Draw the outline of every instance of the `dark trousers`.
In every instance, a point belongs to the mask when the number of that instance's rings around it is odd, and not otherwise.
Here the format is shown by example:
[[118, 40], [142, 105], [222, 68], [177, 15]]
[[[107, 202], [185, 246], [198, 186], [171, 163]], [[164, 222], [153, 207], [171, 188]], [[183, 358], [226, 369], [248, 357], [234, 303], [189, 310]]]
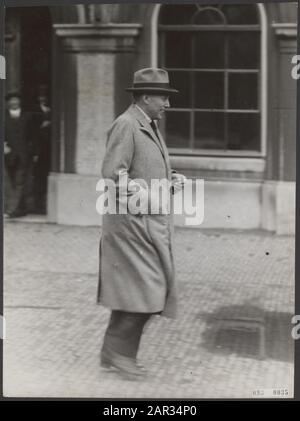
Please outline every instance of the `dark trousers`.
[[144, 327], [147, 321], [148, 321], [152, 314], [146, 313], [132, 313], [114, 310], [112, 310], [110, 320], [104, 336], [102, 351], [107, 352], [112, 351], [127, 357], [135, 359], [137, 355]]
[[50, 160], [51, 150], [50, 137], [41, 135], [39, 140], [40, 142], [38, 160], [33, 166], [33, 185], [34, 207], [35, 207], [34, 211], [38, 213], [45, 214], [46, 212], [47, 185], [48, 177], [50, 170]]
[[27, 167], [19, 162], [17, 162], [12, 165], [5, 162], [5, 211], [10, 212], [21, 212], [26, 210], [26, 191], [27, 171]]
[[46, 166], [43, 165], [43, 161], [42, 161], [35, 164], [33, 168], [33, 187], [34, 205], [34, 209], [37, 213], [46, 214], [46, 205], [47, 187], [47, 183], [48, 171], [46, 170]]

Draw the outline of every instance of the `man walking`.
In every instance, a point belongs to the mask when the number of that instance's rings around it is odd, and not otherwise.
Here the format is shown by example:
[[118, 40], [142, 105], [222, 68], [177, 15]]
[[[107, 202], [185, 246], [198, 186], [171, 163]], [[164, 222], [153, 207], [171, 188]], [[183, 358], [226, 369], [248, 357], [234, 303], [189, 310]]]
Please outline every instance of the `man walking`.
[[168, 74], [164, 69], [146, 68], [135, 72], [133, 87], [126, 89], [133, 93], [133, 103], [112, 125], [108, 133], [106, 154], [103, 161], [102, 174], [104, 179], [113, 180], [117, 186], [117, 198], [119, 213], [108, 213], [103, 216], [102, 236], [100, 244], [100, 262], [98, 296], [98, 301], [112, 310], [108, 326], [104, 338], [101, 354], [101, 366], [117, 368], [119, 373], [127, 379], [138, 379], [145, 373], [145, 369], [137, 362], [137, 355], [144, 327], [152, 315], [157, 314], [175, 318], [177, 301], [172, 246], [172, 223], [171, 216], [159, 202], [156, 213], [151, 213], [154, 198], [151, 194], [143, 212], [133, 212], [127, 207], [127, 212], [120, 212], [122, 206], [121, 187], [119, 181], [120, 174], [128, 178], [126, 193], [129, 198], [133, 196], [132, 185], [136, 186], [145, 191], [150, 185], [152, 180], [165, 180], [173, 184], [169, 190], [167, 200], [171, 203], [171, 192], [182, 187], [185, 177], [171, 170], [167, 148], [157, 127], [156, 121], [162, 119], [164, 112], [169, 106], [169, 95], [178, 92], [170, 87]]

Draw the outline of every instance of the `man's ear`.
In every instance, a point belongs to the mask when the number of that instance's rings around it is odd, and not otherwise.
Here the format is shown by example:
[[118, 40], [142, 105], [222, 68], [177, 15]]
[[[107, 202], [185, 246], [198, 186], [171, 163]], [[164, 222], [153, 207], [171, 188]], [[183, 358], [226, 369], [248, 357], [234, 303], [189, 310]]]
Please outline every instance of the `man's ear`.
[[148, 105], [149, 103], [149, 96], [147, 94], [143, 94], [142, 99], [143, 97], [143, 102]]

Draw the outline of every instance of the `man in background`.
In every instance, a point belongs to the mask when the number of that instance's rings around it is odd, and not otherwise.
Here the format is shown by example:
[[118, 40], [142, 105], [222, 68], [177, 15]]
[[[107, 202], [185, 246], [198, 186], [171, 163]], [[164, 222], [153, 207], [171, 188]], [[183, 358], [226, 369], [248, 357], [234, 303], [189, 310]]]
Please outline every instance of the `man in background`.
[[5, 212], [8, 217], [14, 218], [23, 216], [27, 214], [26, 201], [26, 195], [28, 172], [31, 150], [31, 142], [29, 126], [29, 115], [22, 109], [20, 93], [12, 92], [6, 96], [7, 102], [7, 106], [5, 122], [4, 158], [5, 166]]
[[47, 86], [41, 84], [38, 89], [37, 105], [34, 110], [32, 118], [32, 131], [34, 139], [33, 168], [33, 188], [34, 208], [34, 212], [38, 214], [46, 214], [47, 179], [50, 170], [51, 152], [51, 110], [49, 105], [48, 92]]

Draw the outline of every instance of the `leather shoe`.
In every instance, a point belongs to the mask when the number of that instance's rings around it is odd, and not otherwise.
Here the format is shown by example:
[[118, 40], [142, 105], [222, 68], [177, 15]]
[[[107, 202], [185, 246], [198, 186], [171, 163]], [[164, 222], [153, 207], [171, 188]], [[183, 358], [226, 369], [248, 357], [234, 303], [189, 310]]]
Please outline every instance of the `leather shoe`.
[[[113, 368], [115, 368], [112, 363], [111, 360], [107, 359], [107, 357], [101, 356], [101, 359], [100, 363], [101, 367], [108, 369]], [[138, 362], [134, 360], [133, 360], [138, 368], [140, 369], [140, 371], [146, 374], [147, 373], [147, 369], [141, 364]]]
[[132, 358], [126, 357], [113, 351], [106, 352], [102, 350], [101, 355], [101, 359], [100, 364], [102, 367], [107, 369], [112, 368], [116, 368], [122, 377], [128, 380], [137, 380], [142, 376], [146, 374], [145, 368], [139, 364]]

